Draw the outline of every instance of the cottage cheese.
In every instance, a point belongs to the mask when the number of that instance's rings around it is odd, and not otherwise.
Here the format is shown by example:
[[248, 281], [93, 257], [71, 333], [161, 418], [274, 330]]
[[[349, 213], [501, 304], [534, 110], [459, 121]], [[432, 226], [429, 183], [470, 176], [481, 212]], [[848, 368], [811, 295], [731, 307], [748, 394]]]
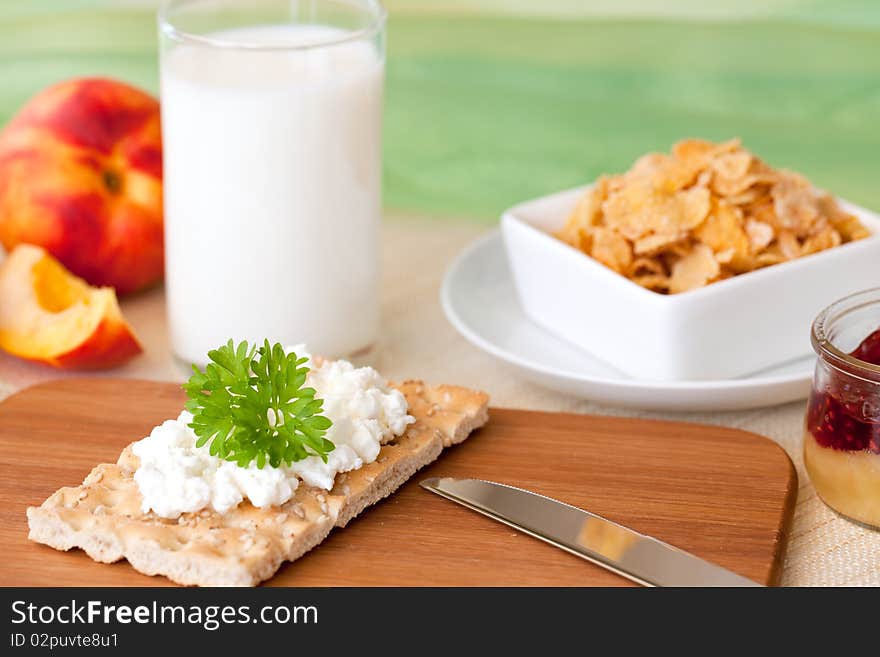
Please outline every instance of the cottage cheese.
[[325, 464], [317, 455], [277, 468], [267, 465], [259, 470], [253, 461], [246, 467], [212, 456], [207, 446], [195, 447], [197, 436], [188, 426], [193, 416], [184, 410], [177, 419], [166, 421], [152, 430], [149, 436], [135, 443], [132, 449], [141, 462], [133, 476], [143, 497], [142, 508], [144, 513], [151, 511], [162, 517], [170, 518], [207, 508], [223, 514], [247, 499], [256, 507], [279, 506], [291, 498], [300, 483], [330, 490], [338, 473], [354, 470], [376, 460], [382, 444], [404, 433], [408, 425], [416, 421], [409, 414], [406, 400], [400, 392], [390, 387], [377, 371], [370, 367], [357, 368], [347, 361], [328, 361], [310, 371], [307, 382], [324, 401], [323, 412], [333, 423], [325, 436], [336, 445]]

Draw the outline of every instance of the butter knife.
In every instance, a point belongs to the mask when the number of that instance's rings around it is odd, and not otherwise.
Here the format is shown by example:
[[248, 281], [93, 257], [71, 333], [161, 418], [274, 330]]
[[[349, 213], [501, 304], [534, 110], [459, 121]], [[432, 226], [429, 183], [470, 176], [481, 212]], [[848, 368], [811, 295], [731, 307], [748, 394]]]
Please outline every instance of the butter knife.
[[423, 488], [517, 529], [645, 586], [686, 587], [756, 587], [760, 584], [654, 538], [640, 533], [584, 510], [529, 491], [498, 483], [474, 479], [447, 478], [428, 478], [420, 483]]

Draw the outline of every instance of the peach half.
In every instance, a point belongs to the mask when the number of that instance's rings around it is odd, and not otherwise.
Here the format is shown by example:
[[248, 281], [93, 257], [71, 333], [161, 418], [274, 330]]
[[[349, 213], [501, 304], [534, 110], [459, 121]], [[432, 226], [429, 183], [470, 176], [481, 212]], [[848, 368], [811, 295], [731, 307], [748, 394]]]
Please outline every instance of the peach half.
[[120, 365], [143, 351], [131, 328], [122, 317], [114, 290], [108, 287], [95, 288], [72, 274], [45, 250], [38, 246], [23, 244], [17, 246], [0, 266], [0, 348], [16, 356], [65, 369], [102, 369]]

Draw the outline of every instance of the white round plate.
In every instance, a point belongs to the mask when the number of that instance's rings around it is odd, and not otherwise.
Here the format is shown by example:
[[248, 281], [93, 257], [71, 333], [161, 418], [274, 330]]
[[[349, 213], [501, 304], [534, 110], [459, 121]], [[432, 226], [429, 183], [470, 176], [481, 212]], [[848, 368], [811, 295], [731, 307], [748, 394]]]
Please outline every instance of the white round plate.
[[632, 379], [587, 353], [538, 327], [528, 320], [520, 306], [508, 266], [501, 235], [496, 231], [474, 243], [458, 256], [446, 273], [441, 292], [442, 305], [449, 321], [471, 343], [519, 371], [524, 377], [549, 388], [607, 405], [632, 408], [673, 411], [707, 411], [740, 410], [784, 403], [805, 398], [809, 391], [814, 363], [813, 356], [737, 379], [663, 382]]

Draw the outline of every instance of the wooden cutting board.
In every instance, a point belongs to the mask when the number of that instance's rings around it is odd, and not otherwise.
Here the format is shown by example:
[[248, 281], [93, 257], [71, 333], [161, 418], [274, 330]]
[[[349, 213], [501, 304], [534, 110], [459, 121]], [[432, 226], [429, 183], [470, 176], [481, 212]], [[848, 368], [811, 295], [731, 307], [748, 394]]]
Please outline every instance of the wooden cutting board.
[[[285, 564], [268, 585], [441, 585], [627, 586], [625, 579], [421, 489], [416, 482], [428, 476], [480, 477], [526, 488], [589, 510], [666, 541], [762, 583], [776, 583], [797, 492], [796, 473], [786, 452], [766, 438], [732, 429], [675, 423], [493, 408], [488, 425], [415, 476], [393, 496], [370, 509], [343, 530], [335, 530], [322, 545], [293, 564]], [[142, 575], [123, 562], [111, 565], [94, 563], [80, 550], [64, 553], [27, 541], [26, 506], [39, 504], [60, 486], [78, 484], [97, 462], [114, 462], [125, 444], [145, 436], [154, 425], [179, 413], [184, 397], [176, 384], [107, 379], [67, 379], [22, 390], [0, 404], [0, 547], [0, 585], [82, 585], [135, 586], [171, 584], [167, 579]]]

